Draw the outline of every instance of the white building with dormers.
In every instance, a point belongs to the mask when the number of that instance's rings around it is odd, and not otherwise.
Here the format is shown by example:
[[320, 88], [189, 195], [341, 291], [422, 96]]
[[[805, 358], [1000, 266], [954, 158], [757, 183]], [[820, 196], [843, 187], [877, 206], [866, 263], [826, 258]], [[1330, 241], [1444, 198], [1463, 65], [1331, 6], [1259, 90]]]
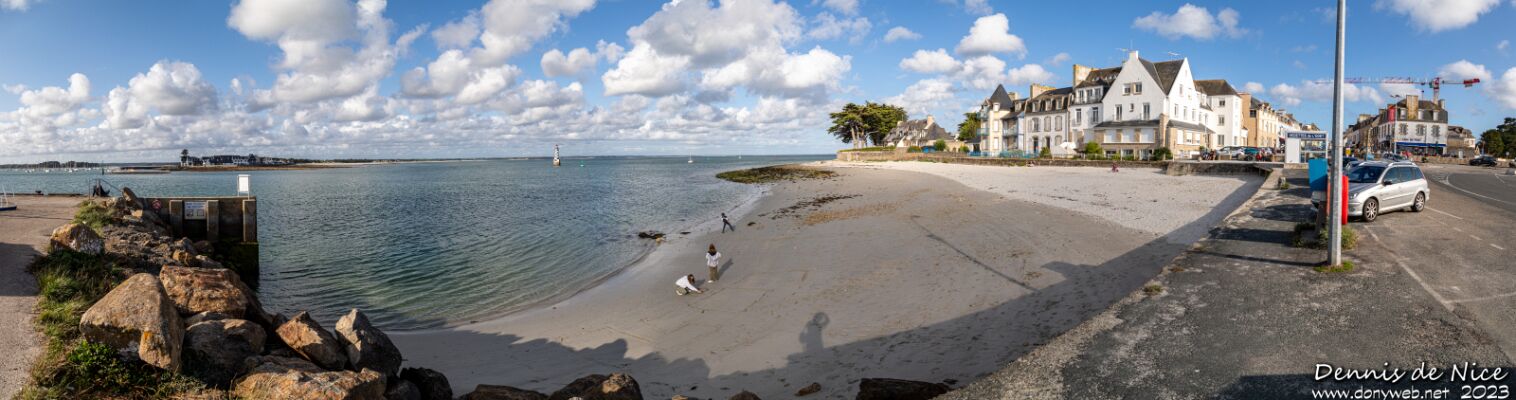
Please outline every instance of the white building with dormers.
[[1098, 143], [1108, 156], [1149, 158], [1157, 148], [1168, 148], [1176, 158], [1198, 157], [1203, 150], [1246, 144], [1250, 133], [1244, 118], [1250, 99], [1223, 80], [1194, 80], [1188, 58], [1154, 63], [1142, 58], [1133, 50], [1120, 67], [1097, 69], [1079, 65], [1073, 65], [1072, 85], [1060, 88], [1031, 84], [1025, 100], [1000, 86], [980, 107], [982, 152], [992, 155], [1007, 151], [1035, 154], [1048, 147], [1054, 156], [1072, 156], [1089, 142]]

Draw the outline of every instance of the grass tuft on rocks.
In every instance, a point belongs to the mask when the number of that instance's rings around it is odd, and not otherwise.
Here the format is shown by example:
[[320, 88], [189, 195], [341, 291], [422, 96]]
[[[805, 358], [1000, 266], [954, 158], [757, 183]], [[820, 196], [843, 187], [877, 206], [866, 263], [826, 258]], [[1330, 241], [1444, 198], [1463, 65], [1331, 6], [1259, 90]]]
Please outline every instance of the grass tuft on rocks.
[[1164, 290], [1163, 286], [1156, 284], [1150, 284], [1143, 287], [1143, 292], [1148, 295], [1154, 295], [1161, 294]]
[[83, 224], [92, 228], [98, 232], [101, 228], [114, 222], [110, 209], [95, 201], [89, 200], [85, 200], [79, 204], [78, 209], [72, 221], [74, 223], [78, 223]]
[[[163, 371], [141, 362], [122, 359], [111, 347], [82, 340], [79, 323], [83, 313], [128, 276], [128, 270], [110, 255], [92, 255], [55, 247], [44, 256], [35, 259], [27, 270], [37, 278], [39, 293], [37, 305], [36, 328], [44, 335], [45, 345], [43, 351], [35, 361], [31, 371], [32, 382], [17, 395], [18, 399], [147, 398], [169, 398], [207, 391], [204, 385], [187, 377]], [[75, 221], [98, 227], [110, 222], [108, 210], [92, 201], [81, 204]]]
[[770, 183], [780, 181], [792, 181], [808, 179], [818, 179], [829, 178], [836, 175], [834, 171], [790, 166], [772, 166], [724, 172], [717, 174], [717, 178], [739, 183], [753, 184], [762, 183]]

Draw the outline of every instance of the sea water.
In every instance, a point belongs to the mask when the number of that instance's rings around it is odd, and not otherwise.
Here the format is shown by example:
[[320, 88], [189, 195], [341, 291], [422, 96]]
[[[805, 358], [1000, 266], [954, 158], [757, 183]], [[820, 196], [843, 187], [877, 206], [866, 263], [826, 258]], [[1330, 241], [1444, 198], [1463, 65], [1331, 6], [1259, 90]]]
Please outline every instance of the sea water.
[[673, 234], [714, 219], [755, 195], [757, 187], [718, 180], [714, 174], [728, 170], [830, 158], [821, 156], [711, 157], [653, 157], [568, 158], [556, 169], [545, 159], [388, 164], [346, 168], [237, 172], [177, 172], [159, 175], [101, 175], [97, 172], [49, 173], [0, 170], [0, 186], [11, 192], [86, 193], [93, 178], [102, 178], [117, 187], [129, 187], [142, 196], [235, 196], [237, 174], [251, 174], [252, 192], [259, 200], [260, 298], [271, 312], [309, 311], [320, 321], [329, 325], [351, 308], [360, 308], [380, 327], [397, 330], [443, 327], [501, 315], [582, 290], [636, 261], [652, 249], [652, 242], [635, 237], [638, 231], [656, 230]]

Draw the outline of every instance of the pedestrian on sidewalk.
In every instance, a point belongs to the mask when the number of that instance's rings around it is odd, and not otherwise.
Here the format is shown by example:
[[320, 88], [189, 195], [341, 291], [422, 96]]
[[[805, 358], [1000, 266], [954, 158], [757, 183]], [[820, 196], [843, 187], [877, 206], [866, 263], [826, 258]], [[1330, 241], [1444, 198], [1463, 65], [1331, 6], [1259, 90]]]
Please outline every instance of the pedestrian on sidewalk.
[[713, 244], [711, 244], [705, 256], [706, 258], [711, 282], [716, 282], [718, 279], [718, 266], [721, 255]]
[[731, 224], [728, 217], [725, 213], [721, 213], [721, 217], [723, 225], [722, 229], [722, 233], [726, 232], [727, 229], [730, 228], [730, 230], [735, 231], [735, 226]]

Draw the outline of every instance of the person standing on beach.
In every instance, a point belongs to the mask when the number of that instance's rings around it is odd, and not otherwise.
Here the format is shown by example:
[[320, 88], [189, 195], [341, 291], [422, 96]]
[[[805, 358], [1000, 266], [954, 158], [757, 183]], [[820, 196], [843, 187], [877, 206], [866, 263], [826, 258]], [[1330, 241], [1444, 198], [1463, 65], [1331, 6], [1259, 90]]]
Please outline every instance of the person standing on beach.
[[713, 244], [711, 244], [705, 256], [706, 258], [711, 282], [716, 282], [718, 279], [718, 265], [721, 255]]
[[728, 228], [735, 232], [735, 226], [730, 223], [728, 217], [725, 213], [721, 213], [721, 216], [723, 225], [722, 229], [722, 233], [725, 233]]

